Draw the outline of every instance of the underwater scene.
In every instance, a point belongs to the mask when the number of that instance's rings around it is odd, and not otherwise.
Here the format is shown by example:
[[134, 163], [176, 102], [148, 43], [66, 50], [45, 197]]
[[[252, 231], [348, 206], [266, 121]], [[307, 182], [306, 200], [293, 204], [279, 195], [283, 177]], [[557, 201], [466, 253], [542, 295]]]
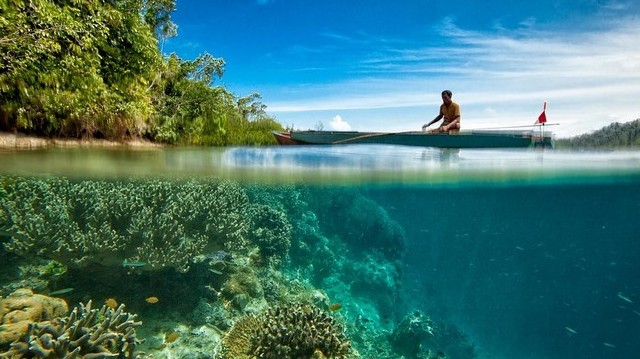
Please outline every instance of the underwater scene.
[[640, 343], [640, 152], [565, 152], [558, 150], [446, 150], [373, 145], [353, 145], [332, 147], [117, 150], [57, 149], [0, 153], [0, 358], [302, 358], [431, 358], [469, 359], [474, 358], [638, 358]]

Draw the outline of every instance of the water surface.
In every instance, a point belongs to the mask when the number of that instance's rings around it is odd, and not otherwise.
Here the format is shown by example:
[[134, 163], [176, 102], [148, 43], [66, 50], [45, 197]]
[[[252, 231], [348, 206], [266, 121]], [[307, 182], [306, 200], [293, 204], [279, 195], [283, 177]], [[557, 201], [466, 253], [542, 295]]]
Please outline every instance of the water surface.
[[[380, 316], [373, 320], [381, 331], [391, 331], [404, 314], [418, 309], [441, 322], [454, 324], [473, 344], [478, 358], [633, 358], [640, 352], [640, 230], [640, 151], [478, 150], [447, 150], [396, 146], [352, 145], [330, 147], [287, 147], [206, 149], [186, 148], [126, 151], [116, 150], [43, 150], [24, 152], [0, 152], [0, 174], [27, 176], [53, 175], [77, 180], [183, 178], [226, 178], [251, 186], [270, 188], [285, 186], [302, 190], [300, 199], [313, 210], [330, 251], [341, 261], [353, 263], [334, 267], [343, 270], [361, 270], [379, 255], [386, 257], [378, 265], [397, 265], [396, 278], [390, 282], [398, 288], [374, 287], [382, 282], [347, 281], [336, 273], [305, 279], [344, 305], [343, 314], [347, 320], [361, 320], [363, 313]], [[407, 246], [392, 254], [375, 236], [391, 227], [379, 229], [364, 224], [368, 215], [357, 208], [371, 208], [371, 203], [381, 209], [371, 212], [401, 226]], [[303, 268], [291, 252], [291, 267]], [[352, 203], [363, 199], [369, 207], [358, 207]], [[388, 290], [397, 294], [390, 301]], [[349, 241], [358, 236], [364, 237], [358, 242]]]

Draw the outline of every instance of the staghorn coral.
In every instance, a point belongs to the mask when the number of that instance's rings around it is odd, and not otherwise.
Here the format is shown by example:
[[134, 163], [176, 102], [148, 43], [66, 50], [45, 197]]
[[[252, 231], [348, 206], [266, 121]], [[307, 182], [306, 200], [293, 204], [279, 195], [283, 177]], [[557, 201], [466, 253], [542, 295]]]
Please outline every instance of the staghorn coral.
[[25, 178], [0, 176], [0, 234], [12, 237], [5, 245], [10, 252], [25, 256], [38, 255], [56, 260], [68, 266], [83, 267], [93, 263], [109, 266], [118, 265], [124, 261], [145, 263], [144, 270], [171, 267], [186, 272], [194, 258], [212, 248], [226, 247], [231, 250], [240, 250], [247, 246], [246, 234], [249, 226], [248, 211], [248, 199], [243, 189], [236, 182], [215, 180], [176, 182], [149, 180], [138, 182], [85, 181], [74, 183], [62, 178]]
[[136, 346], [140, 343], [136, 337], [136, 328], [143, 323], [135, 321], [136, 316], [125, 312], [123, 303], [116, 310], [105, 306], [98, 310], [91, 308], [91, 300], [86, 306], [82, 304], [74, 309], [67, 317], [57, 319], [48, 323], [35, 323], [29, 325], [28, 333], [18, 341], [12, 343], [10, 349], [0, 356], [8, 358], [81, 358], [86, 359], [109, 358], [134, 358]]
[[343, 327], [331, 316], [315, 307], [300, 303], [293, 303], [288, 305], [280, 305], [270, 308], [258, 316], [251, 315], [244, 317], [238, 321], [224, 339], [224, 358], [243, 359], [255, 358], [276, 359], [289, 359], [334, 358], [332, 359], [349, 358], [353, 353], [350, 344], [343, 332]]

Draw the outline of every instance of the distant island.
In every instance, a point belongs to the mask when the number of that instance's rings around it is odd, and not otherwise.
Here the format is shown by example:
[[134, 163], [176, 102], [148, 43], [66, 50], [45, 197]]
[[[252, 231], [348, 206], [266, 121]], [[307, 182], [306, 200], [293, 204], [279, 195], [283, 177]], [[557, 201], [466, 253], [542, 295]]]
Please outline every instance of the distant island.
[[558, 148], [611, 148], [634, 147], [640, 147], [640, 118], [636, 120], [624, 123], [620, 123], [616, 122], [591, 133], [580, 135], [565, 139], [559, 139], [555, 141]]

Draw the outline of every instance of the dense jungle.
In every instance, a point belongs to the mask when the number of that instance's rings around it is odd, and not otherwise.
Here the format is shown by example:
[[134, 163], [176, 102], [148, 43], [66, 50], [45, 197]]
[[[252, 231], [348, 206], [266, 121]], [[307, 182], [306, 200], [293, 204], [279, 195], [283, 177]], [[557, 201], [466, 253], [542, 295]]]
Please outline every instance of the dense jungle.
[[1, 0], [0, 5], [0, 116], [0, 131], [16, 131], [32, 135], [51, 137], [125, 139], [133, 137], [144, 138], [161, 143], [187, 145], [258, 145], [275, 143], [269, 130], [282, 129], [281, 125], [267, 115], [259, 93], [239, 97], [218, 83], [224, 74], [225, 61], [206, 52], [192, 60], [181, 59], [177, 54], [162, 55], [161, 47], [166, 39], [177, 35], [177, 25], [171, 21], [171, 14], [175, 9], [175, 0], [138, 1], [134, 0], [96, 1]]

